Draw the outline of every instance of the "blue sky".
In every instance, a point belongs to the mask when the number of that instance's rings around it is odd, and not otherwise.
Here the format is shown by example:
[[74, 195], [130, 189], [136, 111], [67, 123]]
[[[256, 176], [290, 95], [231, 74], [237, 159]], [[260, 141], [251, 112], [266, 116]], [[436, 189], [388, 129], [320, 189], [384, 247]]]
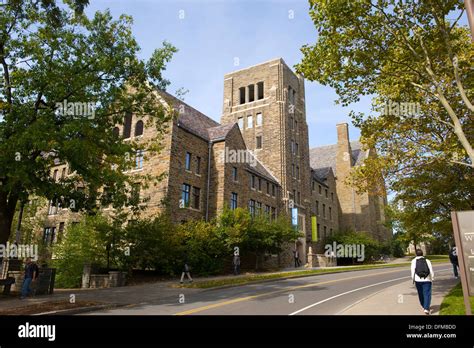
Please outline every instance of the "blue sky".
[[[307, 0], [93, 0], [87, 10], [88, 14], [109, 8], [115, 18], [124, 13], [131, 15], [134, 19], [133, 32], [142, 49], [141, 58], [148, 59], [155, 48], [160, 47], [165, 39], [179, 49], [163, 75], [172, 82], [167, 91], [173, 94], [181, 87], [190, 91], [184, 96], [186, 102], [218, 122], [222, 113], [223, 93], [223, 74], [275, 58], [282, 57], [291, 68], [303, 58], [300, 49], [303, 44], [313, 44], [316, 40], [316, 31], [308, 13], [309, 6]], [[365, 112], [370, 111], [370, 98], [365, 98], [347, 109], [335, 104], [336, 94], [332, 89], [313, 82], [306, 81], [306, 114], [309, 131], [310, 147], [336, 143], [336, 123], [349, 122], [351, 139], [357, 139], [360, 133], [352, 124], [348, 115], [350, 110]], [[239, 66], [233, 65], [236, 57], [239, 61]]]

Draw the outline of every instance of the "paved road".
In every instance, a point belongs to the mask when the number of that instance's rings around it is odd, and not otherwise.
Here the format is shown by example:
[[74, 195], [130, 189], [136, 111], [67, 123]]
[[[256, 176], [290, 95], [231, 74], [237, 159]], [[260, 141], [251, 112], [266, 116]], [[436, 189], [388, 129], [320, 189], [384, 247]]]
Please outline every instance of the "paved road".
[[[391, 286], [411, 281], [409, 267], [393, 268], [346, 272], [335, 274], [320, 275], [295, 279], [291, 279], [220, 289], [213, 289], [185, 295], [184, 298], [178, 294], [174, 300], [169, 298], [155, 302], [143, 303], [123, 308], [88, 314], [125, 315], [253, 315], [315, 315], [338, 314], [354, 304], [373, 294]], [[450, 264], [434, 264], [435, 274], [442, 275], [451, 272]], [[366, 313], [370, 314], [389, 314], [387, 313]]]

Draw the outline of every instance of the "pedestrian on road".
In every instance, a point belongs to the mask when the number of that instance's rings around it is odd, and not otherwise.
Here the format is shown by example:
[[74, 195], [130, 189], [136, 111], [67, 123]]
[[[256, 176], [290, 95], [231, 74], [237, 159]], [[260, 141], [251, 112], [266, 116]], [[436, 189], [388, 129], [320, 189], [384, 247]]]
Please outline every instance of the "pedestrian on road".
[[449, 253], [449, 257], [450, 261], [451, 262], [453, 267], [454, 276], [457, 280], [458, 276], [458, 266], [459, 268], [458, 259], [457, 248], [458, 247], [454, 246]]
[[193, 280], [190, 274], [190, 268], [186, 260], [183, 267], [183, 269], [181, 277], [180, 282], [182, 285], [184, 280], [185, 274], [188, 278], [188, 279], [192, 284]]
[[297, 249], [295, 248], [293, 251], [294, 256], [295, 268], [299, 267], [301, 263], [301, 261], [299, 259], [299, 253]]
[[233, 260], [232, 262], [234, 271], [234, 275], [239, 275], [240, 273], [240, 264], [241, 266], [240, 256], [238, 254], [234, 254]]
[[432, 286], [432, 282], [434, 279], [434, 272], [430, 261], [423, 257], [423, 251], [420, 249], [416, 249], [416, 257], [412, 260], [411, 265], [411, 276], [416, 287], [418, 294], [419, 300], [425, 314], [430, 316], [431, 312], [430, 308], [431, 302]]
[[30, 287], [32, 282], [35, 282], [38, 276], [39, 271], [38, 267], [35, 262], [32, 261], [31, 258], [27, 258], [25, 262], [25, 269], [24, 280], [22, 286], [20, 299], [24, 299], [25, 298], [29, 295], [31, 291]]

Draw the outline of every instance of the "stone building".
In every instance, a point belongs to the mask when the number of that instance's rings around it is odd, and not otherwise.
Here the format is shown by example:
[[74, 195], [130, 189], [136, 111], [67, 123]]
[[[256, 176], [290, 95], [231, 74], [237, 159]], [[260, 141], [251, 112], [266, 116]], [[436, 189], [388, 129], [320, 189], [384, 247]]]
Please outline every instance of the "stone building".
[[310, 150], [311, 162], [312, 168], [321, 172], [327, 170], [331, 171], [334, 175], [336, 189], [339, 206], [339, 230], [366, 231], [376, 239], [382, 242], [387, 241], [391, 238], [391, 231], [384, 226], [385, 220], [384, 209], [387, 203], [387, 199], [385, 195], [381, 195], [374, 192], [357, 193], [355, 188], [348, 185], [346, 180], [354, 167], [362, 165], [365, 159], [375, 154], [373, 150], [363, 150], [360, 142], [356, 141], [350, 142], [347, 123], [337, 124], [337, 144], [333, 145], [317, 147]]
[[[308, 127], [306, 121], [304, 79], [298, 76], [279, 58], [224, 75], [223, 112], [219, 123], [166, 92], [157, 92], [163, 105], [174, 109], [178, 115], [167, 124], [167, 129], [159, 140], [163, 150], [153, 155], [141, 152], [134, 154], [137, 164], [130, 174], [164, 175], [163, 180], [140, 190], [139, 196], [148, 199], [142, 216], [152, 216], [163, 210], [166, 204], [170, 207], [173, 221], [179, 223], [188, 219], [211, 219], [225, 208], [247, 207], [253, 214], [266, 213], [274, 217], [283, 211], [296, 212], [298, 229], [305, 235], [295, 243], [304, 264], [308, 261], [307, 256], [310, 246], [313, 253], [322, 253], [324, 239], [336, 231], [346, 229], [369, 232], [381, 239], [389, 236], [389, 232], [382, 229], [384, 197], [372, 196], [367, 193], [357, 195], [344, 181], [353, 166], [361, 164], [367, 155], [357, 143], [349, 143], [347, 125], [337, 125], [338, 145], [309, 149]], [[147, 120], [126, 114], [123, 125], [115, 127], [114, 132], [127, 140], [146, 141], [157, 135], [153, 127], [145, 127]], [[57, 229], [64, 230], [68, 215], [66, 210], [51, 206], [43, 234], [53, 243]], [[69, 175], [67, 167], [59, 165], [51, 170], [56, 179]], [[312, 225], [315, 216], [318, 241], [313, 240]], [[291, 262], [290, 246], [284, 259]], [[318, 264], [313, 259], [311, 265]]]

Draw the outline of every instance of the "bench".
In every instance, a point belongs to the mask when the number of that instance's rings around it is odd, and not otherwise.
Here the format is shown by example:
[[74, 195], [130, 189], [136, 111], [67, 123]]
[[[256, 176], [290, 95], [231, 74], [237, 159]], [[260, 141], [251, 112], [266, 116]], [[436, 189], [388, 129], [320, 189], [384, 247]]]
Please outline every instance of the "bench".
[[15, 278], [11, 277], [8, 277], [4, 279], [0, 279], [0, 286], [4, 286], [3, 293], [4, 295], [8, 295], [9, 294], [11, 289], [11, 285], [15, 283]]

